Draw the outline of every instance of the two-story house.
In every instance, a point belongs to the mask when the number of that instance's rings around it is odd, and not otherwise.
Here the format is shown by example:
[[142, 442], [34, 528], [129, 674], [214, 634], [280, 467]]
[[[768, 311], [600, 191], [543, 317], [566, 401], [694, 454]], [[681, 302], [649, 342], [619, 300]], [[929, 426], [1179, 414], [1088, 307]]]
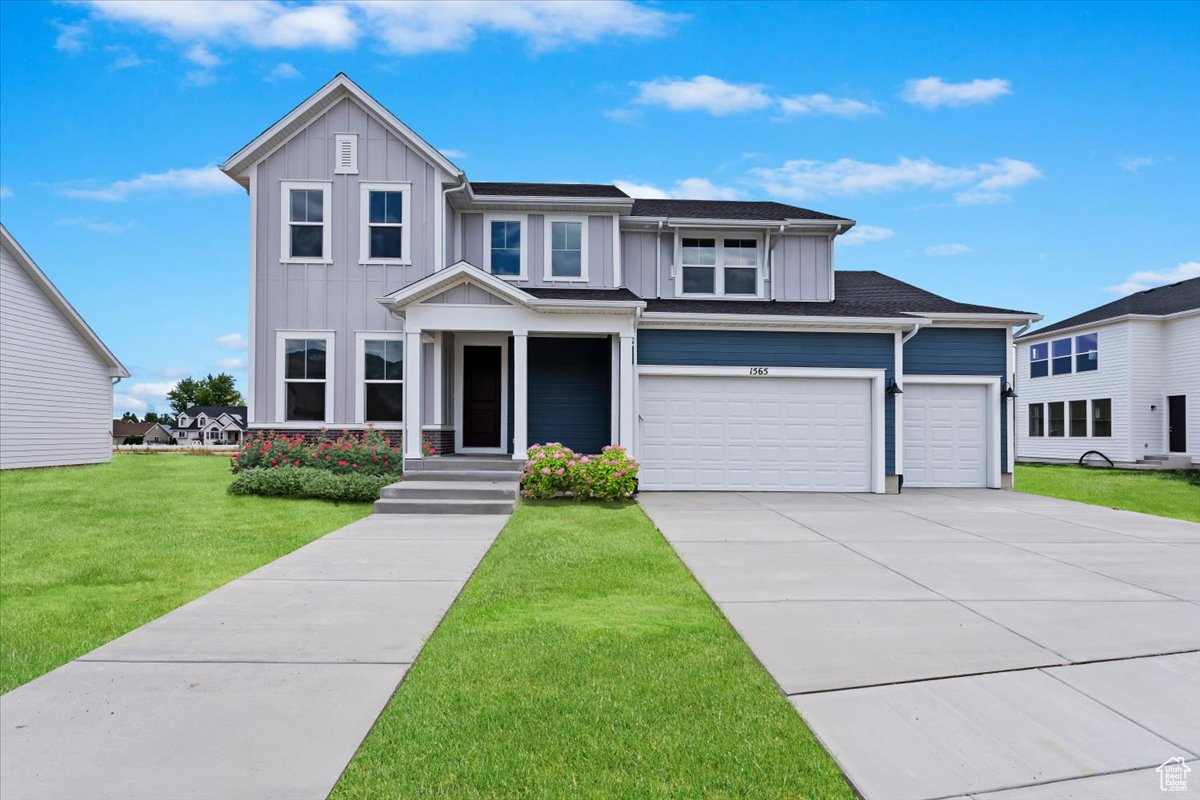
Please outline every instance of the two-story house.
[[204, 406], [190, 405], [176, 417], [176, 424], [173, 432], [178, 444], [188, 446], [236, 445], [241, 442], [247, 429], [247, 406]]
[[1093, 450], [1118, 463], [1184, 467], [1200, 463], [1200, 277], [1135, 293], [1018, 337], [1017, 379], [1020, 397], [1017, 422], [1019, 459], [1032, 461], [1073, 462]]
[[226, 161], [222, 167], [250, 196], [250, 323], [249, 428], [295, 431], [375, 425], [402, 440], [406, 460], [422, 460], [422, 441], [430, 439], [441, 453], [496, 453], [523, 459], [528, 444], [556, 440], [587, 453], [613, 442], [629, 448], [641, 462], [644, 490], [813, 490], [883, 492], [909, 486], [1004, 486], [1011, 480], [1011, 330], [1041, 317], [1027, 312], [958, 303], [873, 271], [835, 272], [835, 240], [855, 224], [851, 219], [773, 202], [635, 200], [613, 185], [476, 182], [341, 73]]

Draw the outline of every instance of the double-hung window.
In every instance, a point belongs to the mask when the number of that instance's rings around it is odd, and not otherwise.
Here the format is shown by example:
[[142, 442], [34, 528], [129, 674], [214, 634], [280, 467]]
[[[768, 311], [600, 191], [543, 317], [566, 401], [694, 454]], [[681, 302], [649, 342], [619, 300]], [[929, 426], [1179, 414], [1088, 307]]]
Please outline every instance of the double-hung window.
[[1030, 359], [1030, 378], [1046, 377], [1049, 373], [1049, 344], [1044, 342], [1030, 345], [1029, 351]]
[[1093, 437], [1111, 437], [1111, 398], [1093, 399], [1091, 403], [1091, 424]]
[[1028, 428], [1030, 437], [1041, 437], [1045, 435], [1044, 403], [1031, 403], [1028, 407]]
[[324, 422], [330, 420], [332, 409], [332, 334], [280, 331], [277, 340], [278, 373], [280, 377], [276, 405], [277, 419], [288, 422]]
[[281, 261], [285, 263], [331, 263], [330, 183], [315, 181], [284, 181], [281, 185], [282, 192], [281, 249]]
[[485, 233], [484, 268], [493, 275], [510, 280], [525, 280], [527, 276], [527, 258], [523, 240], [526, 228], [526, 217], [522, 215], [489, 215], [484, 218]]
[[1058, 339], [1051, 342], [1051, 371], [1053, 375], [1068, 374], [1072, 372], [1072, 338]]
[[360, 183], [360, 264], [411, 264], [410, 241], [410, 197], [411, 183], [367, 183]]
[[684, 236], [680, 241], [681, 295], [696, 295], [757, 297], [760, 291], [759, 239], [753, 238], [741, 238], [718, 236]]
[[1069, 406], [1069, 435], [1072, 437], [1086, 437], [1088, 434], [1088, 412], [1086, 399], [1085, 400], [1070, 401]]
[[404, 342], [402, 333], [363, 332], [358, 334], [359, 388], [357, 395], [358, 410], [355, 421], [369, 423], [391, 423], [403, 421], [404, 391]]
[[1064, 402], [1052, 402], [1048, 404], [1048, 414], [1049, 418], [1048, 431], [1049, 437], [1063, 437], [1065, 432], [1064, 407]]
[[1098, 333], [1082, 334], [1075, 337], [1075, 372], [1081, 372], [1098, 370]]
[[544, 220], [545, 232], [544, 259], [545, 271], [544, 280], [551, 281], [587, 282], [588, 278], [587, 242], [588, 238], [588, 221], [586, 217], [564, 217], [546, 216]]

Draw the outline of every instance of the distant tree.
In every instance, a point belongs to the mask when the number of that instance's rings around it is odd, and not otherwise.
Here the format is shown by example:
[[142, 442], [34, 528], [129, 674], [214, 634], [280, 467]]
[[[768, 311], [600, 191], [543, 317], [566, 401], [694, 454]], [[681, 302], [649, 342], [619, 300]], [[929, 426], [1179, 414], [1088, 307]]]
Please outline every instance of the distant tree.
[[160, 414], [152, 410], [146, 412], [142, 418], [144, 422], [151, 423], [155, 423], [163, 425], [171, 425], [175, 423], [175, 418], [166, 413]]
[[183, 412], [191, 404], [203, 406], [244, 406], [246, 401], [237, 389], [234, 377], [226, 373], [221, 373], [215, 376], [211, 374], [199, 380], [189, 377], [182, 379], [166, 394], [175, 415]]
[[135, 413], [126, 411], [121, 417], [121, 421], [126, 422], [130, 422], [135, 423], [139, 422], [138, 416]]

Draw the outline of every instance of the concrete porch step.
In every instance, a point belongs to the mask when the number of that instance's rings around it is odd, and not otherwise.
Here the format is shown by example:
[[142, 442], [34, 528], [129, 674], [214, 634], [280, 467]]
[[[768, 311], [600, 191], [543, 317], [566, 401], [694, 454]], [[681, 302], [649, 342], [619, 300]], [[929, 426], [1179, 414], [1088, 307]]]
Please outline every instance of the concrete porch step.
[[419, 459], [409, 459], [405, 461], [405, 472], [484, 471], [506, 472], [521, 468], [521, 462], [515, 461], [509, 456], [444, 456]]
[[492, 500], [472, 499], [468, 500], [458, 499], [449, 500], [441, 499], [408, 499], [382, 498], [374, 503], [374, 513], [391, 514], [510, 514], [515, 506], [515, 500]]
[[490, 500], [513, 500], [517, 495], [519, 484], [515, 481], [458, 481], [434, 480], [412, 481], [408, 480], [389, 485], [381, 490], [381, 499], [439, 499]]
[[472, 482], [485, 481], [519, 483], [522, 471], [513, 468], [511, 460], [508, 464], [508, 470], [492, 470], [466, 469], [453, 471], [447, 470], [414, 470], [405, 472], [404, 482], [444, 482], [448, 481], [463, 482]]

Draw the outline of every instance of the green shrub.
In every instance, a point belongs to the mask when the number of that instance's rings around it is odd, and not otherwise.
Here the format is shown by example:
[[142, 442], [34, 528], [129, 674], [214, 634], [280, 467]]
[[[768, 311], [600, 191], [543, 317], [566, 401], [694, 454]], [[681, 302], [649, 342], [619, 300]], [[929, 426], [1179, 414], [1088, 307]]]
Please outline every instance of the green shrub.
[[340, 474], [392, 475], [402, 471], [403, 458], [399, 447], [393, 446], [391, 440], [378, 430], [369, 427], [360, 433], [345, 430], [335, 439], [331, 439], [323, 428], [315, 441], [308, 441], [302, 436], [278, 435], [274, 433], [252, 435], [244, 440], [239, 451], [233, 458], [231, 471], [235, 473], [251, 469], [289, 466], [314, 468]]
[[580, 455], [559, 443], [548, 443], [544, 445], [533, 445], [528, 450], [528, 458], [522, 474], [521, 484], [522, 496], [531, 499], [548, 499], [561, 495], [570, 495], [579, 500], [619, 500], [629, 498], [636, 492], [639, 464], [630, 458], [623, 447], [612, 445], [605, 446], [599, 455]]
[[282, 467], [256, 467], [240, 470], [229, 488], [230, 494], [320, 499], [338, 502], [371, 502], [378, 499], [382, 488], [400, 479], [400, 474], [389, 475], [356, 473], [340, 474], [317, 468], [287, 465]]
[[550, 499], [561, 493], [571, 493], [574, 488], [574, 472], [578, 465], [579, 456], [571, 450], [560, 443], [553, 442], [542, 445], [536, 444], [528, 448], [526, 464], [523, 471], [521, 483], [523, 497], [535, 499]]
[[144, 437], [140, 435], [130, 435], [125, 437], [122, 442], [123, 445], [141, 445], [144, 441]]

